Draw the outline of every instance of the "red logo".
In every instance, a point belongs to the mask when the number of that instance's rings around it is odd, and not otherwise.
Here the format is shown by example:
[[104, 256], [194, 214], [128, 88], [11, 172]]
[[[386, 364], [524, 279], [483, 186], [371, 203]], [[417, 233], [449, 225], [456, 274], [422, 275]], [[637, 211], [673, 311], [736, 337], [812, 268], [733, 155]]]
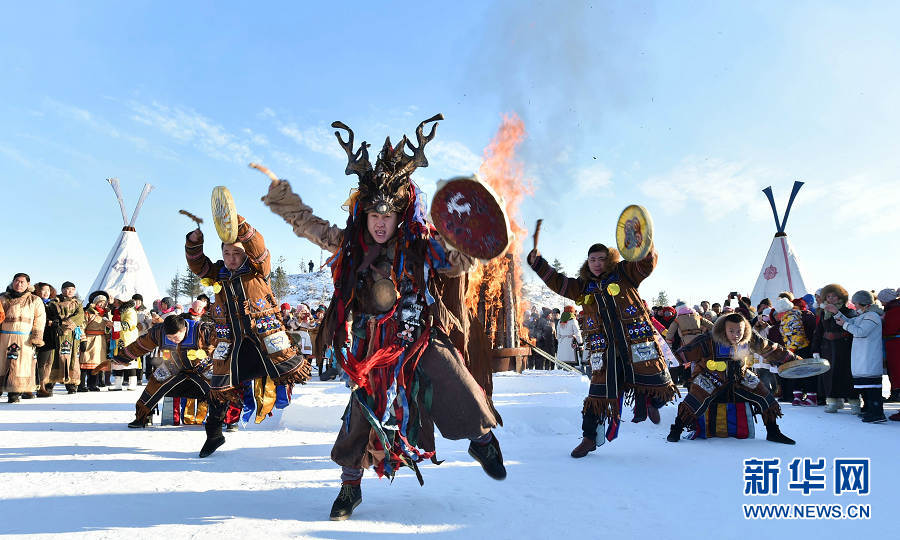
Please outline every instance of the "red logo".
[[772, 265], [771, 265], [765, 269], [763, 275], [766, 280], [770, 280], [774, 278], [777, 274], [778, 273], [776, 267]]

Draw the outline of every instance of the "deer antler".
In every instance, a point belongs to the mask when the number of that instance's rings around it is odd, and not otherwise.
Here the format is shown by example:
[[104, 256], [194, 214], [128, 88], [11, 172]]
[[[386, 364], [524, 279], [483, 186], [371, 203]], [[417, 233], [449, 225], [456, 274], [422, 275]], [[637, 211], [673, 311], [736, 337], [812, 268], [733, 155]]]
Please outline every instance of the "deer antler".
[[363, 140], [358, 151], [353, 152], [354, 135], [351, 129], [346, 125], [340, 121], [336, 121], [331, 124], [332, 127], [348, 131], [348, 139], [347, 143], [343, 140], [339, 131], [335, 131], [335, 135], [348, 157], [348, 164], [344, 171], [346, 175], [355, 174], [360, 178], [372, 171], [372, 167], [368, 157], [368, 153], [367, 148], [370, 146]]
[[445, 119], [442, 114], [438, 113], [432, 117], [421, 122], [417, 127], [416, 132], [418, 147], [414, 146], [408, 139], [406, 143], [413, 152], [412, 161], [414, 168], [419, 167], [428, 167], [428, 162], [424, 153], [424, 146], [434, 138], [436, 130], [437, 124], [432, 127], [429, 133], [426, 136], [423, 129], [425, 124]]

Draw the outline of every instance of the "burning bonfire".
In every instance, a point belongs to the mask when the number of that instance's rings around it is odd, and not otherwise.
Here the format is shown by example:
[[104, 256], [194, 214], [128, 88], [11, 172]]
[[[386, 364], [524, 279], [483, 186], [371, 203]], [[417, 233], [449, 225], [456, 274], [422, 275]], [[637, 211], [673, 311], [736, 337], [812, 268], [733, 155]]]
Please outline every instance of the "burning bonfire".
[[530, 352], [529, 347], [521, 347], [522, 342], [531, 342], [523, 324], [525, 311], [530, 307], [524, 302], [520, 302], [518, 296], [522, 282], [522, 269], [519, 261], [522, 254], [522, 241], [527, 235], [519, 220], [519, 206], [524, 197], [532, 193], [532, 186], [524, 177], [522, 166], [516, 158], [515, 151], [526, 135], [523, 122], [515, 114], [505, 115], [496, 135], [484, 152], [484, 160], [479, 170], [479, 177], [503, 198], [514, 239], [507, 254], [480, 265], [471, 275], [465, 303], [476, 315], [482, 325], [494, 351], [494, 371], [512, 370], [521, 371]]

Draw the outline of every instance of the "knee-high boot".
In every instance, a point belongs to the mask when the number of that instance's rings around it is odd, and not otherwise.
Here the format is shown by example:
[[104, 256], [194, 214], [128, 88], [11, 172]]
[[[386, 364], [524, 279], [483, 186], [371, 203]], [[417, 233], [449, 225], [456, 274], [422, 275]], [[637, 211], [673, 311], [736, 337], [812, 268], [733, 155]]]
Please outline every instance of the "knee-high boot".
[[208, 415], [204, 426], [206, 432], [207, 438], [199, 454], [199, 458], [205, 458], [212, 454], [225, 442], [225, 438], [222, 432], [224, 417], [227, 409], [227, 405], [210, 400], [208, 403]]

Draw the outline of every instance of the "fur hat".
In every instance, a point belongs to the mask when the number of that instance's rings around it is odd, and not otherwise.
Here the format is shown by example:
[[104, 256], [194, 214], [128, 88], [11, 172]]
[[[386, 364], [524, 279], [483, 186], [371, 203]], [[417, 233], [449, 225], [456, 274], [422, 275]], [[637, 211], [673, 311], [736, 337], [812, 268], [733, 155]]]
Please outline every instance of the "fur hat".
[[567, 305], [564, 307], [564, 311], [567, 312], [575, 314], [575, 306], [573, 305]]
[[900, 295], [900, 291], [896, 289], [887, 288], [880, 291], [877, 296], [878, 300], [885, 304], [897, 299]]
[[854, 293], [852, 297], [852, 302], [858, 306], [863, 305], [870, 305], [874, 304], [875, 299], [873, 294], [869, 291], [861, 290]]
[[789, 311], [795, 307], [792, 301], [787, 299], [783, 297], [778, 297], [774, 303], [773, 308], [775, 313], [783, 313]]
[[104, 291], [95, 291], [89, 294], [88, 300], [89, 304], [93, 304], [99, 296], [103, 296], [105, 301], [109, 302], [109, 295]]
[[825, 286], [821, 290], [821, 296], [824, 301], [829, 294], [836, 294], [845, 304], [849, 299], [849, 294], [847, 290], [838, 284], [833, 283]]

